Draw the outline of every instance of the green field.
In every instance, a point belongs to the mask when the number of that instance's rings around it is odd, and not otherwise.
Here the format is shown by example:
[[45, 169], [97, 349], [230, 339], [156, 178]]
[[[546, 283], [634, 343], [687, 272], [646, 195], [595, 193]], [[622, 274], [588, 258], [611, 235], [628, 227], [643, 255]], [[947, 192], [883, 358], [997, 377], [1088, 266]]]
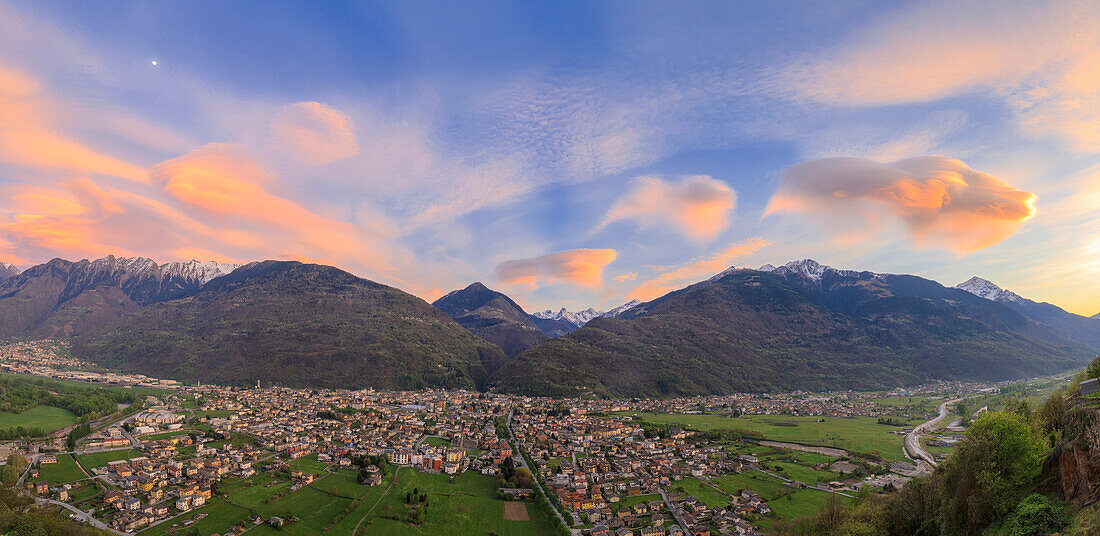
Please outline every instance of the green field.
[[315, 454], [292, 460], [290, 461], [288, 465], [293, 468], [299, 469], [319, 476], [325, 474], [328, 470], [328, 465], [322, 462], [317, 461], [317, 457]]
[[442, 438], [432, 436], [434, 437], [426, 437], [423, 441], [424, 444], [435, 446], [449, 446], [451, 442], [449, 439]]
[[629, 508], [636, 504], [643, 503], [647, 503], [654, 500], [661, 500], [661, 496], [658, 494], [645, 494], [647, 495], [623, 496], [619, 502], [610, 504], [611, 509], [615, 511], [621, 510], [625, 508]]
[[812, 486], [820, 482], [828, 482], [837, 479], [838, 474], [830, 471], [819, 471], [803, 465], [784, 461], [770, 461], [766, 464], [772, 472], [789, 479], [802, 482], [805, 484]]
[[0, 413], [0, 429], [7, 429], [21, 426], [25, 428], [37, 427], [48, 433], [74, 424], [78, 421], [76, 415], [65, 409], [49, 406], [39, 405], [20, 413]]
[[[780, 499], [766, 503], [772, 508], [773, 512], [778, 519], [793, 519], [815, 515], [831, 496], [846, 504], [852, 500], [846, 497], [815, 490], [802, 489]], [[771, 527], [771, 519], [761, 519], [760, 524], [765, 528]]]
[[698, 430], [715, 430], [724, 429], [757, 432], [770, 440], [840, 448], [863, 453], [876, 453], [887, 459], [901, 461], [905, 460], [902, 450], [902, 437], [890, 433], [899, 427], [877, 424], [875, 418], [867, 417], [846, 418], [778, 415], [747, 415], [735, 418], [711, 414], [690, 415], [686, 414], [665, 414], [643, 413], [642, 417], [645, 421], [660, 424], [675, 424]]
[[795, 490], [779, 480], [757, 472], [753, 471], [745, 473], [725, 475], [711, 479], [720, 489], [734, 495], [738, 495], [742, 489], [749, 489], [761, 494], [765, 501], [770, 501], [794, 491]]
[[[359, 534], [429, 534], [484, 535], [492, 531], [502, 535], [549, 536], [554, 534], [549, 519], [535, 506], [527, 504], [531, 522], [505, 521], [503, 517], [504, 501], [494, 499], [495, 486], [493, 478], [470, 472], [452, 478], [448, 475], [419, 473], [408, 469], [400, 469], [396, 475], [391, 471], [380, 486], [368, 487], [356, 483], [356, 472], [347, 469], [334, 472], [301, 489], [277, 499], [273, 497], [286, 491], [290, 483], [283, 472], [264, 473], [250, 478], [224, 482], [221, 489], [229, 498], [217, 497], [204, 507], [142, 532], [143, 535], [190, 534], [194, 528], [200, 534], [219, 533], [238, 523], [246, 523], [252, 511], [266, 519], [275, 516], [298, 519], [277, 530], [266, 526], [253, 527], [248, 534], [258, 535], [283, 533], [298, 536], [321, 534], [341, 536], [351, 536], [356, 526], [364, 519]], [[406, 510], [405, 494], [414, 489], [428, 495], [428, 504], [419, 526], [408, 524], [402, 519]], [[170, 525], [194, 518], [197, 513], [207, 513], [208, 517], [188, 527]], [[274, 479], [280, 482], [267, 487]]]
[[342, 497], [337, 497], [310, 487], [305, 487], [291, 494], [271, 502], [256, 507], [256, 511], [263, 517], [277, 516], [291, 518], [300, 518], [295, 522], [291, 523], [282, 528], [283, 532], [302, 536], [318, 534], [325, 530], [335, 517], [352, 501]]
[[[408, 535], [483, 535], [491, 533], [513, 536], [549, 536], [555, 534], [549, 520], [540, 509], [531, 504], [526, 505], [531, 521], [507, 521], [503, 519], [504, 501], [494, 499], [494, 479], [474, 472], [467, 472], [452, 479], [449, 475], [421, 473], [401, 468], [392, 490], [383, 497], [371, 520], [364, 523], [359, 535], [397, 536]], [[414, 489], [428, 494], [428, 507], [421, 517], [422, 525], [416, 526], [400, 520], [406, 514], [405, 493]]]
[[[246, 523], [251, 514], [247, 509], [228, 504], [222, 497], [214, 497], [203, 507], [172, 519], [141, 532], [142, 535], [153, 536], [164, 534], [189, 534], [194, 533], [203, 535], [223, 532], [228, 528], [240, 523]], [[205, 518], [187, 527], [182, 526], [183, 521], [194, 519], [199, 513], [208, 515]], [[172, 527], [173, 524], [180, 524], [176, 527]]]
[[684, 478], [672, 484], [669, 489], [695, 497], [711, 508], [722, 507], [728, 506], [731, 500], [728, 496], [717, 491], [709, 485], [704, 483], [697, 479], [693, 478]]
[[[251, 508], [257, 507], [271, 500], [274, 496], [284, 492], [290, 487], [291, 483], [290, 479], [281, 477], [271, 474], [261, 474], [244, 481], [245, 486], [225, 486], [222, 490], [233, 504]], [[273, 485], [267, 485], [276, 480], [280, 481]]]
[[89, 478], [79, 467], [70, 454], [59, 454], [57, 457], [57, 463], [41, 465], [39, 477], [28, 480], [33, 481], [47, 481], [51, 486], [55, 484], [61, 484], [78, 480]]
[[105, 467], [112, 461], [129, 459], [144, 456], [144, 454], [134, 449], [124, 449], [87, 454], [78, 455], [78, 459], [83, 466], [90, 471], [93, 467]]

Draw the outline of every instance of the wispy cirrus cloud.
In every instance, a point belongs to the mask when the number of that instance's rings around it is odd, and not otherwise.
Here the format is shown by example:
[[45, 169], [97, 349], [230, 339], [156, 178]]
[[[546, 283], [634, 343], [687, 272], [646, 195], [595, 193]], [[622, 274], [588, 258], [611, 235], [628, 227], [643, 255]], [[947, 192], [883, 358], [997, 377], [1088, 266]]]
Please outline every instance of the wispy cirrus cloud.
[[663, 225], [674, 227], [691, 239], [700, 241], [713, 239], [729, 226], [729, 214], [735, 209], [737, 196], [734, 190], [725, 183], [706, 176], [688, 176], [674, 182], [669, 182], [657, 177], [644, 177], [636, 177], [630, 184], [630, 191], [615, 203], [598, 226], [597, 231], [614, 222], [622, 220], [630, 220], [645, 228], [651, 228]]
[[312, 101], [294, 103], [284, 108], [271, 119], [270, 126], [277, 147], [305, 163], [319, 165], [333, 162], [351, 157], [359, 153], [360, 149], [356, 134], [354, 121], [346, 114], [328, 105]]
[[1018, 128], [1037, 137], [1056, 136], [1068, 141], [1071, 148], [1085, 153], [1100, 150], [1100, 69], [1094, 59], [1100, 54], [1100, 5], [1090, 1], [965, 3], [943, 1], [916, 4], [872, 25], [861, 27], [836, 47], [792, 63], [776, 81], [784, 88], [794, 88], [801, 97], [831, 104], [850, 106], [876, 106], [930, 101], [978, 91], [1003, 101], [1015, 112]]
[[803, 214], [841, 238], [862, 238], [881, 231], [881, 225], [899, 222], [919, 247], [948, 249], [962, 254], [995, 245], [1010, 236], [1035, 214], [1036, 195], [1016, 188], [993, 176], [973, 170], [960, 161], [940, 156], [923, 156], [887, 163], [855, 158], [818, 159], [799, 163], [784, 171], [777, 191], [768, 204], [765, 216], [783, 212]]
[[713, 275], [730, 267], [736, 259], [755, 253], [769, 245], [769, 241], [760, 237], [754, 237], [733, 244], [710, 256], [694, 260], [660, 274], [656, 277], [646, 281], [630, 292], [628, 298], [648, 301], [693, 283], [705, 277]]
[[602, 284], [603, 268], [616, 259], [617, 253], [614, 249], [576, 249], [552, 253], [532, 258], [505, 261], [497, 265], [495, 271], [497, 280], [503, 283], [525, 286], [533, 289], [548, 283], [567, 283], [583, 287], [594, 288]]
[[20, 71], [0, 65], [0, 162], [26, 168], [44, 168], [68, 172], [101, 174], [119, 177], [138, 182], [148, 182], [147, 171], [136, 165], [100, 152], [77, 140], [60, 132], [53, 114], [58, 106], [56, 100], [47, 93], [40, 81]]

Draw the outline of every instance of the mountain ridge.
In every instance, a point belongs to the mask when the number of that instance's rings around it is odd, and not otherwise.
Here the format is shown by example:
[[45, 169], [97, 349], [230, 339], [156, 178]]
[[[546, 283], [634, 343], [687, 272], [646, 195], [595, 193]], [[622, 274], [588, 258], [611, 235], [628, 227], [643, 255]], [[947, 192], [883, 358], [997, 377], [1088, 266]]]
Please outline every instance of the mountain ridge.
[[109, 256], [94, 260], [70, 261], [58, 258], [32, 267], [0, 283], [0, 337], [29, 336], [42, 337], [75, 335], [84, 332], [148, 305], [190, 293], [217, 276], [228, 274], [240, 265], [193, 261], [158, 264], [149, 259], [140, 257], [117, 257]]
[[794, 261], [771, 271], [735, 269], [636, 306], [616, 319], [595, 319], [572, 334], [550, 340], [516, 357], [498, 372], [496, 383], [503, 390], [528, 394], [574, 395], [596, 393], [612, 396], [658, 396], [799, 389], [863, 389], [908, 385], [940, 379], [997, 380], [1069, 370], [1096, 352], [995, 302], [915, 276], [839, 270], [810, 261]]
[[1085, 343], [1100, 353], [1100, 319], [1081, 316], [1068, 312], [1053, 304], [1030, 300], [980, 277], [975, 276], [954, 287], [995, 302], [1003, 304], [1030, 319], [1075, 340]]
[[234, 385], [249, 385], [258, 380], [293, 387], [418, 389], [428, 387], [479, 388], [506, 359], [500, 349], [474, 336], [427, 302], [400, 290], [356, 276], [333, 267], [289, 261], [264, 261], [245, 265], [224, 276], [214, 278], [193, 293], [151, 305], [74, 339], [73, 355], [108, 367], [160, 377]]
[[511, 298], [499, 292], [490, 289], [480, 282], [475, 282], [462, 289], [452, 291], [431, 304], [441, 310], [470, 332], [500, 347], [508, 357], [512, 357], [535, 345], [547, 338], [528, 314]]

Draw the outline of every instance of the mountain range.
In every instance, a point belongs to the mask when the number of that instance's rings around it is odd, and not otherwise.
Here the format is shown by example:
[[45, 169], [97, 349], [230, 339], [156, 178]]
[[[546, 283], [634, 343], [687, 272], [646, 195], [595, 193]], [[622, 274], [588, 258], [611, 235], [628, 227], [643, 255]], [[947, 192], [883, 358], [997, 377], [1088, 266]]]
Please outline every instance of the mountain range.
[[642, 302], [638, 300], [632, 300], [624, 304], [605, 312], [592, 308], [577, 312], [572, 312], [562, 307], [557, 313], [549, 309], [534, 313], [530, 315], [535, 323], [543, 333], [550, 337], [559, 337], [575, 331], [594, 318], [614, 318]]
[[977, 277], [973, 277], [955, 287], [992, 301], [1003, 304], [1030, 319], [1070, 338], [1086, 344], [1094, 348], [1100, 349], [1100, 315], [1092, 317], [1085, 317], [1068, 312], [1052, 304], [1036, 302], [1022, 297], [1013, 292], [1004, 289], [987, 280]]
[[192, 292], [211, 280], [234, 271], [239, 265], [192, 261], [184, 263], [176, 262], [160, 265], [147, 258], [119, 258], [110, 256], [93, 261], [83, 260], [75, 262], [57, 259], [30, 268], [0, 282], [0, 337], [46, 337], [78, 335], [92, 328], [134, 312], [143, 307]]
[[514, 300], [477, 282], [430, 303], [396, 289], [326, 266], [276, 261], [236, 265], [192, 262], [158, 265], [149, 259], [108, 257], [92, 261], [52, 260], [0, 281], [0, 337], [69, 337], [75, 356], [117, 369], [163, 377], [237, 385], [260, 381], [291, 386], [406, 388], [435, 387], [491, 388], [528, 394], [638, 396], [800, 389], [870, 389], [944, 379], [997, 380], [1045, 374], [1074, 368], [1100, 352], [1100, 320], [1074, 315], [1049, 304], [1033, 302], [976, 277], [953, 289], [916, 276], [839, 270], [808, 260], [756, 269], [731, 268], [709, 279], [643, 303], [631, 302], [612, 310], [527, 314]]
[[403, 291], [358, 277], [333, 267], [286, 261], [265, 261], [246, 265], [212, 280], [191, 292], [155, 303], [103, 324], [73, 339], [73, 354], [111, 368], [155, 376], [232, 385], [249, 385], [258, 381], [298, 387], [415, 389], [427, 387], [484, 388], [489, 377], [507, 359], [499, 348], [468, 332], [440, 310]]
[[497, 373], [496, 385], [503, 390], [532, 394], [638, 396], [802, 389], [862, 389], [913, 384], [938, 379], [998, 380], [1058, 372], [1078, 366], [1097, 353], [1098, 348], [1053, 330], [1000, 303], [915, 276], [839, 270], [808, 260], [757, 269], [730, 269], [710, 279], [633, 307], [617, 318], [595, 318], [574, 333], [545, 342], [512, 360]]

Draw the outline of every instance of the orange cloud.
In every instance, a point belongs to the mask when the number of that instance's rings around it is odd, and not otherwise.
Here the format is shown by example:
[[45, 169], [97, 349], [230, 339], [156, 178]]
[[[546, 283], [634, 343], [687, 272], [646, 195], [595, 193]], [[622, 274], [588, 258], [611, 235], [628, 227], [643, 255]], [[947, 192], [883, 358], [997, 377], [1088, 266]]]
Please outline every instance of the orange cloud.
[[316, 102], [301, 102], [286, 107], [275, 116], [270, 123], [270, 128], [278, 146], [301, 161], [309, 164], [320, 165], [348, 158], [359, 153], [360, 147], [355, 134], [354, 122], [345, 114], [327, 105]]
[[[393, 267], [367, 243], [378, 237], [369, 236], [354, 225], [319, 215], [293, 201], [270, 193], [264, 188], [271, 175], [239, 147], [223, 144], [211, 144], [153, 167], [152, 176], [172, 197], [211, 216], [237, 222], [246, 229], [254, 228], [266, 235], [278, 230], [278, 241], [269, 241], [269, 246], [277, 243], [281, 250], [278, 254], [281, 258], [297, 255], [315, 259], [340, 259], [381, 271], [390, 271]], [[253, 240], [247, 232], [236, 236], [246, 241]]]
[[638, 278], [638, 273], [626, 273], [615, 277], [614, 280], [619, 282], [632, 281]]
[[597, 229], [601, 229], [611, 223], [620, 220], [634, 220], [644, 227], [653, 227], [661, 225], [670, 225], [676, 227], [687, 236], [695, 240], [711, 240], [728, 227], [728, 215], [736, 206], [736, 193], [725, 183], [706, 176], [688, 176], [676, 182], [667, 182], [657, 177], [637, 177], [632, 182], [631, 191], [613, 205]]
[[496, 278], [504, 283], [528, 286], [534, 288], [545, 282], [564, 282], [586, 287], [598, 287], [602, 282], [602, 270], [615, 259], [617, 254], [614, 249], [575, 249], [566, 251], [553, 253], [533, 258], [508, 261], [499, 264], [496, 268]]
[[883, 223], [899, 221], [919, 247], [943, 247], [963, 254], [992, 246], [1014, 234], [1022, 224], [1035, 214], [1036, 195], [1013, 187], [990, 175], [973, 170], [960, 161], [938, 156], [924, 156], [884, 164], [868, 160], [852, 158], [819, 159], [800, 163], [783, 172], [778, 190], [768, 204], [765, 215], [783, 212], [793, 212], [813, 215], [838, 237], [853, 233], [880, 232]]
[[122, 160], [105, 155], [61, 134], [51, 117], [51, 111], [58, 107], [57, 103], [42, 91], [42, 86], [38, 81], [22, 73], [0, 65], [0, 162], [31, 168], [62, 170], [86, 174], [99, 174], [110, 175], [140, 182], [148, 182], [148, 175], [145, 169]]
[[655, 278], [644, 282], [630, 293], [629, 298], [644, 301], [651, 300], [695, 282], [701, 278], [709, 276], [729, 268], [737, 258], [754, 253], [770, 245], [768, 240], [758, 237], [753, 237], [741, 242], [733, 244], [716, 254], [702, 259], [698, 259], [659, 275]]
[[1024, 131], [1035, 136], [1058, 136], [1067, 140], [1072, 148], [1085, 153], [1100, 150], [1100, 70], [1095, 59], [1100, 55], [1100, 6], [1094, 2], [1001, 3], [996, 10], [980, 3], [954, 2], [924, 2], [896, 11], [892, 17], [857, 30], [848, 41], [810, 61], [790, 66], [777, 82], [784, 88], [794, 88], [801, 96], [826, 103], [863, 106], [929, 101], [968, 92], [987, 91], [1004, 98]]

